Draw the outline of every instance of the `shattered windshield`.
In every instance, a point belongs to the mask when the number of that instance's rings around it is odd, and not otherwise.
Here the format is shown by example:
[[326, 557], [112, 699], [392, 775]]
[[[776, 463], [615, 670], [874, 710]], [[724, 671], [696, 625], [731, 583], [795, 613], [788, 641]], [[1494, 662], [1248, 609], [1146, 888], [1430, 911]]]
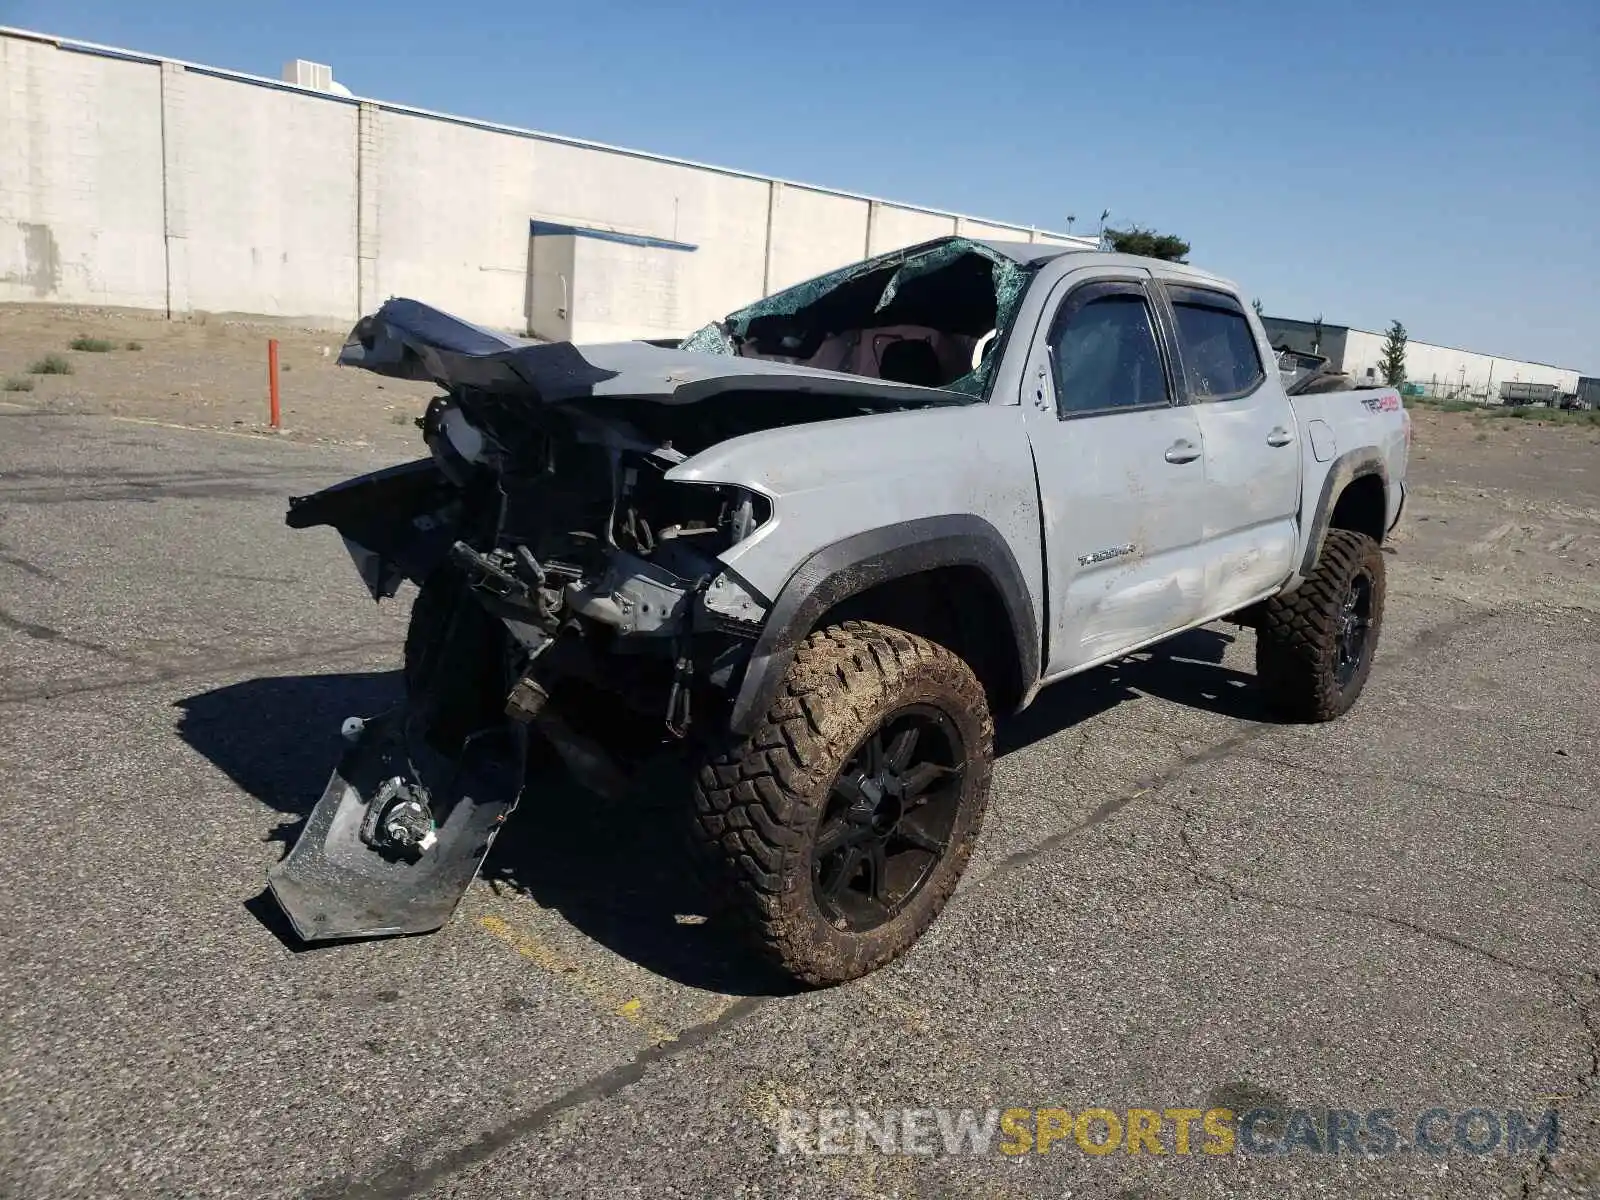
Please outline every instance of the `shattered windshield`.
[[848, 266], [774, 294], [692, 334], [679, 348], [704, 353], [760, 358], [963, 393], [977, 399], [986, 394], [1002, 335], [1012, 321], [1030, 270], [984, 245], [966, 238], [944, 238]]

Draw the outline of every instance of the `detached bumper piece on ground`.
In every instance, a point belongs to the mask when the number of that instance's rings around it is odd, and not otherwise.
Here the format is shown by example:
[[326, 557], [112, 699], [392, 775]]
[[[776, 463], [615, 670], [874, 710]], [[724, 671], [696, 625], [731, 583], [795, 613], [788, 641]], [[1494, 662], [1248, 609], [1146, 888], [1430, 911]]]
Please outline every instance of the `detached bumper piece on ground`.
[[477, 872], [497, 832], [516, 805], [522, 781], [522, 737], [511, 729], [491, 730], [469, 739], [457, 758], [445, 757], [413, 738], [408, 749], [403, 709], [366, 721], [346, 721], [349, 746], [290, 854], [268, 872], [269, 887], [301, 938], [309, 941], [422, 933], [442, 927]]

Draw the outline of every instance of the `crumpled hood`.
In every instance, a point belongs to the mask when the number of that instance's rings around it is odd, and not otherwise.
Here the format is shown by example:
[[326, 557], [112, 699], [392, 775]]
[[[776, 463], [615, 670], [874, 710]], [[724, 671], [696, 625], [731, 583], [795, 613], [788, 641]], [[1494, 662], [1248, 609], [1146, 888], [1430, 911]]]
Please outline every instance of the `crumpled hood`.
[[726, 391], [800, 393], [850, 397], [887, 404], [923, 406], [972, 403], [972, 396], [773, 361], [665, 347], [640, 341], [578, 346], [570, 342], [536, 343], [486, 329], [412, 299], [393, 298], [354, 326], [338, 361], [383, 375], [505, 394], [519, 394], [554, 404], [599, 397], [630, 397], [672, 404], [692, 403]]

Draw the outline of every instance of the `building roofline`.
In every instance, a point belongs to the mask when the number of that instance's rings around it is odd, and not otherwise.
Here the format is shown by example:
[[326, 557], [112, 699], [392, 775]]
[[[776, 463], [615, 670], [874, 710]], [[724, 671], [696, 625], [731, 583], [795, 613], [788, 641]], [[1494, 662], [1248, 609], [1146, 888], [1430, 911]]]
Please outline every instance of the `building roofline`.
[[[1409, 336], [1407, 341], [1437, 349], [1489, 358], [1497, 361], [1543, 367], [1554, 370], [1582, 374], [1581, 369], [1567, 366], [1437, 343]], [[1381, 338], [1387, 337], [1386, 331], [1376, 331], [1324, 321], [1322, 325], [1323, 331], [1358, 332]], [[1263, 314], [1262, 321], [1277, 321], [1312, 327], [1316, 322], [1294, 318], [1273, 316]]]
[[534, 140], [609, 153], [834, 196], [932, 216], [1026, 232], [1031, 236], [1066, 240], [1069, 248], [1086, 248], [1096, 240], [1031, 225], [968, 214], [693, 160], [427, 109], [398, 102], [353, 95], [340, 95], [250, 73], [0, 24], [0, 37], [50, 44], [64, 51], [154, 65], [170, 64], [200, 74], [350, 105], [370, 104], [380, 109]]

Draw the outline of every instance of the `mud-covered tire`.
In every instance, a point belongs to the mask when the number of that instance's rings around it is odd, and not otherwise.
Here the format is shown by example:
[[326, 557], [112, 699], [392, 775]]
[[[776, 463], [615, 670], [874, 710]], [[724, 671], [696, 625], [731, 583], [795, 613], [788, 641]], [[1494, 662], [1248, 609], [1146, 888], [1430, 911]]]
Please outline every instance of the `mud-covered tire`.
[[404, 648], [403, 671], [408, 700], [414, 709], [425, 714], [429, 740], [448, 754], [457, 751], [468, 734], [493, 725], [501, 719], [505, 693], [505, 627], [468, 595], [462, 575], [452, 567], [442, 567], [424, 580], [413, 602]]
[[[760, 954], [799, 982], [819, 987], [859, 977], [891, 961], [910, 947], [940, 913], [970, 859], [986, 808], [993, 762], [993, 725], [983, 688], [968, 665], [942, 645], [883, 625], [854, 621], [813, 632], [799, 648], [780, 694], [749, 738], [707, 758], [696, 776], [693, 834], [703, 858], [721, 874], [723, 907], [740, 917]], [[940, 815], [939, 852], [930, 847], [899, 907], [873, 928], [854, 928], [838, 914], [830, 917], [812, 869], [820, 831], [838, 829], [841, 772], [895, 731], [907, 720], [928, 722], [933, 740], [960, 768], [947, 768], [936, 801], [908, 800], [901, 819], [912, 816], [914, 802], [950, 814], [947, 834]], [[884, 869], [881, 856], [868, 872], [872, 880]]]
[[[1259, 680], [1270, 705], [1282, 716], [1298, 721], [1323, 722], [1342, 716], [1357, 700], [1370, 673], [1382, 624], [1385, 592], [1385, 564], [1379, 545], [1367, 535], [1335, 528], [1327, 533], [1316, 566], [1303, 584], [1294, 592], [1266, 601], [1257, 628], [1256, 661]], [[1354, 658], [1349, 654], [1349, 613], [1353, 598], [1364, 604], [1366, 625]]]

